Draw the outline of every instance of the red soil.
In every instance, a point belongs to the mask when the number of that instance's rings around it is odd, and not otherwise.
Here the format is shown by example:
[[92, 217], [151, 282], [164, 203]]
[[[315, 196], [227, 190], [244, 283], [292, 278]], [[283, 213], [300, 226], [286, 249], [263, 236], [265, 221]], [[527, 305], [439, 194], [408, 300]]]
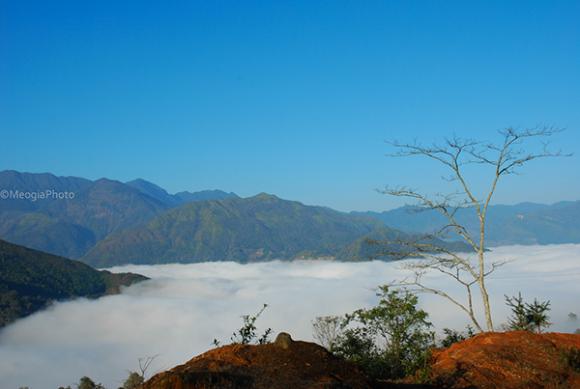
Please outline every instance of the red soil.
[[517, 389], [532, 388], [580, 388], [580, 373], [570, 366], [566, 356], [571, 349], [580, 349], [580, 335], [554, 333], [538, 334], [522, 331], [501, 333], [484, 333], [434, 353], [432, 368], [432, 378], [440, 385], [452, 388], [477, 388], [481, 389], [494, 388]]
[[567, 357], [572, 349], [580, 350], [580, 335], [554, 333], [540, 334], [522, 332], [484, 333], [445, 349], [434, 351], [431, 369], [432, 386], [412, 384], [413, 380], [410, 376], [404, 383], [373, 383], [354, 365], [336, 357], [316, 344], [291, 340], [288, 336], [268, 345], [229, 345], [209, 351], [180, 366], [154, 376], [143, 385], [143, 389], [299, 389], [313, 388], [321, 389], [420, 388], [489, 389], [580, 388], [580, 360], [572, 364]]
[[322, 347], [312, 343], [298, 341], [285, 344], [274, 343], [263, 345], [230, 345], [211, 350], [194, 358], [185, 364], [156, 375], [144, 384], [143, 389], [225, 389], [236, 388], [271, 389], [295, 389], [318, 388], [322, 389], [371, 388], [370, 381], [353, 365], [335, 357]]

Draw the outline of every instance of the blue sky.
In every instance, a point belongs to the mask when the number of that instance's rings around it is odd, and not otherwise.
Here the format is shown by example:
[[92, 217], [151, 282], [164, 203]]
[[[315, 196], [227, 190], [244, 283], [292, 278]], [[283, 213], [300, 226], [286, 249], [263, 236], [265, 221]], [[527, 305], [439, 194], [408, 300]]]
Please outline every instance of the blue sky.
[[[439, 180], [440, 173], [428, 162], [387, 158], [387, 139], [434, 141], [453, 134], [494, 141], [496, 131], [506, 126], [529, 127], [545, 123], [568, 129], [557, 137], [555, 146], [578, 154], [580, 147], [580, 7], [579, 1], [526, 2], [342, 1], [165, 1], [0, 1], [0, 168], [97, 178], [107, 177], [123, 181], [141, 177], [173, 191], [218, 188], [245, 196], [264, 191], [311, 204], [327, 205], [341, 210], [388, 209], [401, 203], [373, 191], [387, 184], [406, 184], [425, 191], [445, 191], [447, 184]], [[580, 199], [580, 171], [577, 156], [531, 164], [521, 176], [511, 177], [499, 190], [496, 202], [509, 203], [524, 201], [549, 202]]]

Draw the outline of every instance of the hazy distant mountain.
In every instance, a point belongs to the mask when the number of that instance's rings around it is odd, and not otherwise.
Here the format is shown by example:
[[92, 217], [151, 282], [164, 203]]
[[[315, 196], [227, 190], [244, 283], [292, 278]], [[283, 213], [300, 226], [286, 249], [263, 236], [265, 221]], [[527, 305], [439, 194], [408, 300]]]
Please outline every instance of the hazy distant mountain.
[[[401, 232], [387, 228], [371, 218], [350, 215], [322, 207], [306, 206], [298, 202], [283, 200], [270, 194], [261, 194], [247, 199], [235, 198], [217, 201], [207, 201], [190, 203], [168, 211], [143, 225], [113, 234], [97, 244], [83, 259], [94, 266], [102, 267], [130, 263], [144, 263], [151, 264], [177, 262], [186, 263], [211, 260], [258, 261], [276, 259], [288, 260], [297, 258], [334, 257], [340, 260], [349, 260], [389, 259], [378, 252], [382, 245], [368, 245], [368, 238], [380, 240], [413, 239], [417, 238]], [[451, 244], [459, 249], [466, 249], [463, 244]], [[390, 245], [389, 250], [398, 250], [396, 246]], [[450, 245], [438, 240], [437, 244]]]
[[0, 327], [8, 324], [17, 319], [28, 315], [45, 307], [54, 301], [83, 297], [95, 298], [107, 294], [118, 293], [121, 286], [126, 286], [147, 279], [143, 276], [130, 273], [115, 274], [105, 271], [98, 271], [83, 263], [52, 255], [13, 244], [0, 240]]
[[139, 190], [143, 193], [148, 195], [170, 206], [175, 206], [190, 202], [196, 201], [219, 200], [230, 198], [237, 198], [238, 196], [232, 192], [226, 192], [219, 190], [206, 190], [194, 192], [183, 191], [172, 195], [162, 188], [152, 183], [142, 179], [138, 179], [126, 183], [126, 184]]
[[[93, 183], [89, 180], [75, 177], [58, 177], [49, 173], [42, 173], [38, 174], [32, 173], [21, 173], [10, 169], [5, 171], [0, 171], [0, 190], [30, 192], [39, 192], [49, 190], [53, 190], [57, 192], [72, 192], [77, 193], [83, 191]], [[0, 202], [0, 211], [8, 210], [12, 211], [19, 210], [30, 211], [39, 209], [47, 205], [52, 200], [40, 200], [36, 201], [20, 200], [8, 198], [6, 199], [2, 198]]]
[[35, 201], [11, 198], [0, 200], [0, 238], [57, 255], [75, 258], [81, 257], [93, 246], [111, 233], [147, 222], [166, 210], [189, 201], [195, 201], [205, 198], [213, 198], [217, 199], [236, 195], [218, 191], [206, 191], [195, 193], [184, 192], [179, 195], [171, 195], [156, 185], [140, 179], [125, 184], [114, 180], [102, 179], [94, 181], [73, 177], [58, 177], [48, 173], [38, 174], [3, 171], [0, 175], [0, 190], [27, 192], [43, 192], [47, 190], [74, 193], [74, 199], [39, 199]]
[[[235, 260], [244, 261], [317, 256], [331, 256], [346, 260], [367, 259], [380, 254], [376, 246], [369, 246], [366, 238], [372, 234], [389, 238], [404, 231], [412, 234], [432, 232], [446, 223], [435, 211], [417, 212], [415, 207], [405, 207], [380, 213], [372, 212], [346, 214], [323, 207], [311, 207], [265, 194], [246, 199], [240, 198], [235, 194], [216, 190], [171, 194], [153, 183], [140, 179], [124, 183], [107, 179], [92, 181], [81, 178], [3, 171], [0, 175], [0, 190], [38, 192], [49, 190], [74, 193], [74, 198], [37, 200], [8, 198], [0, 200], [0, 239], [58, 255], [74, 258], [84, 258], [99, 266], [132, 262], [144, 263], [185, 262], [205, 260]], [[580, 243], [580, 201], [543, 205], [527, 203], [511, 206], [494, 206], [489, 209], [488, 245], [522, 244]], [[477, 227], [476, 218], [467, 210], [460, 210], [457, 219], [475, 233]]]
[[261, 194], [247, 199], [235, 198], [217, 201], [193, 202], [168, 211], [141, 226], [113, 234], [96, 245], [83, 259], [97, 266], [107, 266], [125, 263], [193, 262], [207, 260], [236, 260], [247, 261], [333, 255], [348, 244], [380, 227], [380, 223], [369, 218], [353, 216], [322, 207], [306, 206], [298, 202], [283, 200], [269, 194]]
[[[515, 205], [501, 205], [491, 206], [489, 210], [487, 230], [487, 241], [490, 246], [513, 244], [539, 244], [580, 243], [580, 201], [573, 202], [561, 202], [551, 205], [523, 203]], [[435, 231], [446, 223], [445, 218], [435, 211], [422, 211], [415, 207], [408, 206], [380, 213], [374, 212], [358, 212], [353, 214], [373, 217], [390, 227], [406, 231], [423, 233]], [[457, 217], [459, 223], [466, 226], [472, 233], [476, 234], [478, 226], [476, 217], [471, 209], [463, 209], [458, 212]]]
[[223, 200], [231, 198], [239, 198], [239, 196], [232, 192], [226, 192], [219, 190], [203, 190], [205, 191], [191, 192], [186, 191], [177, 193], [174, 196], [180, 199], [181, 203], [185, 203], [195, 201], [219, 200]]
[[86, 189], [78, 193], [74, 200], [66, 201], [53, 201], [50, 211], [53, 216], [65, 218], [79, 225], [86, 226], [94, 232], [98, 241], [114, 231], [140, 224], [149, 220], [169, 207], [165, 204], [120, 182], [106, 179], [101, 179], [94, 182]]
[[42, 192], [49, 190], [74, 193], [74, 198], [62, 199], [41, 199], [34, 201], [27, 199], [8, 199], [0, 201], [0, 238], [19, 244], [62, 256], [77, 257], [82, 255], [98, 241], [112, 232], [145, 222], [168, 208], [168, 206], [136, 189], [117, 181], [103, 179], [91, 181], [80, 178], [62, 178], [47, 174], [32, 174], [9, 171], [0, 173], [0, 189], [27, 192]]
[[77, 257], [81, 256], [98, 241], [95, 234], [90, 228], [79, 225], [59, 217], [54, 217], [42, 212], [36, 212], [6, 211], [0, 213], [0, 237], [11, 242], [24, 245], [45, 251], [69, 257]]
[[93, 182], [87, 179], [75, 177], [59, 177], [49, 173], [23, 173], [12, 170], [0, 171], [0, 184], [3, 189], [13, 189], [33, 191], [39, 191], [49, 189], [53, 189], [57, 191], [73, 191], [78, 192], [88, 187]]
[[126, 184], [155, 199], [156, 199], [162, 203], [172, 206], [180, 204], [179, 199], [174, 196], [170, 194], [164, 189], [152, 183], [142, 179], [137, 179], [132, 181], [126, 182]]
[[[36, 201], [7, 198], [1, 198], [0, 203], [0, 238], [39, 249], [70, 256], [80, 256], [97, 241], [95, 235], [91, 230], [61, 216], [62, 212], [58, 210], [59, 206], [65, 206], [60, 199], [60, 204], [54, 204], [53, 200], [40, 199]], [[65, 192], [80, 193], [88, 188], [93, 184], [90, 180], [74, 177], [58, 177], [48, 173], [36, 174], [11, 171], [0, 171], [0, 190], [8, 191], [33, 192], [43, 192], [47, 190], [53, 190], [57, 192]]]
[[390, 228], [385, 226], [374, 230], [368, 234], [357, 239], [337, 252], [336, 259], [343, 261], [351, 261], [386, 260], [400, 259], [399, 253], [409, 253], [413, 247], [396, 242], [415, 242], [423, 244], [431, 244], [435, 247], [439, 247], [456, 252], [471, 252], [471, 247], [461, 241], [444, 241], [437, 239], [424, 237], [422, 234], [411, 234]]

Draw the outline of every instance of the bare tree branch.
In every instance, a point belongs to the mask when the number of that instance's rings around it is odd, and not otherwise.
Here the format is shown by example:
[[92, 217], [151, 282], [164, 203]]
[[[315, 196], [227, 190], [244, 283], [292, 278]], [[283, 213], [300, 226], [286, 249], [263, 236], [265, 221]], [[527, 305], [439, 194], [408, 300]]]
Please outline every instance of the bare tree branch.
[[141, 377], [144, 378], [147, 371], [150, 367], [152, 363], [159, 355], [160, 354], [157, 354], [153, 356], [147, 356], [142, 358], [138, 358], [139, 368]]
[[[427, 196], [407, 187], [383, 189], [382, 193], [415, 201], [419, 210], [436, 210], [448, 220], [443, 226], [432, 234], [413, 239], [388, 241], [389, 247], [386, 251], [395, 258], [421, 258], [424, 262], [408, 267], [416, 272], [414, 281], [407, 280], [400, 285], [412, 285], [422, 290], [445, 297], [468, 314], [477, 328], [481, 330], [481, 326], [477, 322], [473, 309], [471, 287], [477, 284], [482, 298], [487, 330], [493, 331], [493, 322], [485, 279], [507, 262], [502, 261], [486, 266], [486, 231], [488, 210], [501, 178], [518, 172], [520, 168], [532, 161], [546, 158], [571, 156], [559, 150], [553, 152], [547, 140], [563, 130], [548, 126], [542, 126], [523, 130], [508, 128], [500, 131], [501, 140], [500, 144], [490, 144], [454, 136], [445, 140], [442, 145], [436, 144], [425, 146], [416, 141], [412, 143], [388, 142], [396, 151], [388, 155], [394, 157], [422, 156], [437, 162], [450, 170], [451, 175], [443, 179], [457, 185], [459, 190], [446, 195]], [[467, 304], [463, 304], [443, 291], [427, 287], [420, 282], [421, 275], [428, 270], [434, 270], [451, 278], [466, 288]], [[489, 189], [479, 199], [467, 177], [463, 166], [471, 164], [489, 165], [493, 170]], [[448, 231], [455, 231], [476, 253], [475, 264], [470, 259], [434, 244], [430, 239], [446, 236]], [[459, 210], [473, 210], [479, 223], [477, 240], [469, 229], [457, 221], [456, 215]], [[522, 146], [532, 140], [539, 140], [541, 147], [538, 151], [527, 151]], [[463, 278], [464, 274], [469, 275], [470, 279]]]
[[388, 286], [397, 287], [405, 287], [413, 291], [418, 292], [429, 293], [440, 296], [446, 299], [463, 311], [468, 315], [476, 328], [481, 332], [484, 332], [476, 317], [473, 308], [470, 286], [467, 287], [468, 291], [468, 304], [467, 306], [457, 300], [444, 291], [426, 286], [421, 282], [421, 278], [424, 273], [416, 270], [414, 279], [410, 281], [406, 279], [400, 282], [391, 284]]

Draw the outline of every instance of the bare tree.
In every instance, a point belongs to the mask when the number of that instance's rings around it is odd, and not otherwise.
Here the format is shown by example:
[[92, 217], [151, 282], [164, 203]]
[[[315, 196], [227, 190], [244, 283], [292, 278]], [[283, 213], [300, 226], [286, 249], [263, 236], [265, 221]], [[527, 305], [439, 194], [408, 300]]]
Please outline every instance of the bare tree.
[[122, 389], [136, 389], [140, 387], [145, 382], [145, 378], [146, 374], [154, 360], [160, 355], [158, 353], [157, 355], [149, 356], [138, 358], [139, 372], [135, 371], [128, 371], [129, 375], [125, 380], [123, 384]]
[[332, 352], [334, 348], [341, 333], [341, 317], [337, 316], [323, 316], [321, 317], [317, 317], [313, 322], [312, 320], [313, 334], [314, 338], [324, 347], [328, 350]]
[[139, 374], [141, 378], [145, 379], [145, 376], [148, 370], [153, 362], [159, 355], [158, 353], [157, 355], [142, 357], [144, 358], [138, 358], [139, 368], [140, 371]]
[[[412, 287], [416, 290], [435, 294], [445, 298], [465, 312], [478, 330], [483, 332], [483, 327], [477, 319], [473, 301], [473, 286], [479, 289], [485, 320], [485, 327], [488, 332], [494, 330], [488, 290], [486, 284], [487, 277], [506, 262], [486, 263], [486, 225], [489, 206], [498, 186], [499, 181], [505, 176], [518, 173], [518, 169], [527, 163], [541, 158], [565, 156], [561, 151], [550, 151], [547, 140], [561, 130], [550, 127], [541, 127], [532, 129], [518, 130], [511, 128], [500, 131], [502, 141], [498, 144], [491, 144], [457, 137], [446, 139], [443, 145], [424, 146], [418, 143], [407, 144], [396, 142], [389, 142], [397, 151], [389, 156], [398, 157], [421, 156], [436, 161], [450, 171], [451, 175], [446, 180], [457, 185], [456, 191], [449, 194], [428, 196], [409, 188], [387, 188], [382, 192], [389, 195], [415, 200], [419, 210], [435, 210], [445, 217], [446, 223], [440, 230], [410, 242], [401, 240], [395, 243], [404, 249], [395, 254], [402, 258], [422, 258], [406, 266], [414, 272], [414, 276], [393, 284], [400, 286]], [[454, 297], [442, 290], [429, 287], [422, 280], [423, 275], [429, 270], [434, 270], [452, 278], [465, 288], [465, 297], [461, 299]], [[491, 180], [487, 191], [480, 197], [474, 192], [472, 183], [468, 181], [465, 166], [475, 164], [491, 167]], [[457, 233], [476, 255], [463, 255], [433, 243], [435, 237], [448, 237], [450, 232]], [[477, 217], [479, 229], [475, 234], [459, 223], [456, 216], [460, 209], [471, 209]], [[534, 140], [541, 144], [537, 151], [527, 151], [522, 147], [525, 143], [529, 150], [534, 148], [528, 143]]]

